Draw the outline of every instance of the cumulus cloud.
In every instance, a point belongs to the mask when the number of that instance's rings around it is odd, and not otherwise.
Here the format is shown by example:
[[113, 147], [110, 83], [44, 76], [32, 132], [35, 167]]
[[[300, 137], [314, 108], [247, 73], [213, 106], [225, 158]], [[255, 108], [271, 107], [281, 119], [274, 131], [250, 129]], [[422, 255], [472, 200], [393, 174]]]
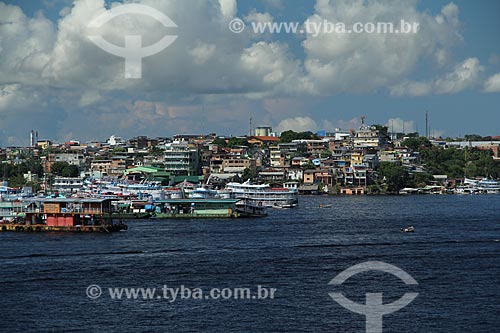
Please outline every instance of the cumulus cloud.
[[400, 96], [404, 95], [413, 96], [419, 96], [431, 94], [454, 94], [475, 86], [479, 82], [480, 74], [484, 69], [480, 64], [478, 58], [468, 58], [461, 63], [455, 66], [453, 70], [441, 77], [439, 77], [429, 81], [406, 81], [392, 87], [391, 92], [392, 95]]
[[[299, 117], [311, 104], [296, 101], [318, 96], [330, 96], [340, 93], [364, 93], [391, 88], [391, 94], [420, 96], [432, 93], [452, 94], [475, 86], [482, 68], [476, 58], [470, 58], [448, 71], [430, 80], [415, 81], [410, 78], [424, 59], [432, 59], [442, 71], [449, 67], [453, 46], [461, 42], [459, 8], [451, 2], [435, 15], [419, 9], [416, 1], [336, 1], [318, 0], [307, 20], [318, 23], [324, 20], [343, 23], [390, 21], [398, 24], [401, 19], [411, 22], [419, 22], [421, 28], [417, 34], [327, 34], [299, 36], [299, 47], [291, 47], [292, 40], [281, 36], [252, 34], [247, 28], [242, 34], [231, 33], [226, 24], [237, 15], [248, 21], [273, 22], [272, 9], [283, 8], [283, 1], [268, 0], [265, 14], [251, 8], [245, 13], [239, 12], [236, 0], [188, 1], [180, 0], [125, 0], [150, 6], [166, 14], [177, 24], [178, 28], [165, 28], [158, 22], [144, 15], [129, 15], [115, 18], [98, 29], [88, 27], [88, 23], [95, 17], [110, 10], [105, 0], [74, 0], [71, 4], [65, 0], [58, 21], [51, 21], [39, 13], [30, 18], [18, 7], [0, 2], [0, 129], [6, 139], [37, 126], [51, 134], [51, 138], [66, 137], [70, 132], [85, 138], [123, 130], [123, 137], [141, 130], [167, 135], [182, 128], [189, 130], [186, 119], [192, 116], [198, 131], [229, 129], [239, 122], [242, 130], [247, 125], [240, 120], [261, 100], [265, 121], [299, 129], [317, 129], [317, 124], [312, 117]], [[141, 34], [144, 45], [151, 45], [167, 34], [179, 36], [173, 44], [161, 52], [142, 60], [142, 80], [128, 80], [124, 78], [124, 59], [107, 53], [92, 43], [87, 36], [96, 33], [115, 45], [124, 45], [124, 35]], [[266, 100], [288, 100], [295, 98], [295, 111], [285, 119], [281, 111], [266, 109]], [[495, 87], [493, 76], [486, 88]], [[112, 2], [109, 6], [116, 7], [121, 3]], [[181, 118], [177, 112], [184, 112], [187, 116]], [[31, 120], [21, 122], [20, 115]]]
[[413, 71], [422, 58], [434, 54], [438, 61], [443, 61], [448, 49], [461, 40], [461, 36], [457, 33], [458, 11], [453, 4], [444, 7], [439, 15], [433, 16], [426, 12], [417, 11], [416, 1], [394, 1], [390, 2], [370, 1], [338, 1], [318, 0], [315, 7], [315, 12], [307, 21], [318, 25], [325, 21], [344, 24], [350, 28], [357, 22], [391, 22], [397, 27], [401, 20], [420, 23], [418, 33], [403, 34], [365, 33], [324, 33], [317, 36], [309, 34], [303, 42], [306, 57], [304, 65], [315, 90], [322, 94], [327, 94], [341, 91], [354, 92], [374, 91], [400, 81]]
[[398, 133], [410, 133], [415, 131], [415, 125], [414, 121], [406, 121], [400, 118], [390, 118], [385, 125], [386, 126], [388, 127], [389, 132]]
[[487, 92], [500, 92], [500, 73], [498, 73], [488, 78], [484, 85], [484, 91]]
[[311, 118], [307, 116], [303, 117], [299, 117], [289, 118], [283, 120], [277, 125], [276, 130], [278, 132], [282, 132], [288, 130], [292, 130], [297, 132], [308, 131], [316, 131], [318, 128], [317, 123]]

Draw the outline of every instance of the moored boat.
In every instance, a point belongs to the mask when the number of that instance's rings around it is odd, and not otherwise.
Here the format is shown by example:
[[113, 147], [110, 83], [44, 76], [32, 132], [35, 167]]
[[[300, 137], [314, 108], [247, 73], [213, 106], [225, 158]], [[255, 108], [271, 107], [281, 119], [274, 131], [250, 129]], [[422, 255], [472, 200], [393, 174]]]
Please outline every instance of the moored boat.
[[256, 202], [258, 204], [268, 207], [294, 207], [298, 205], [298, 193], [296, 189], [290, 188], [271, 188], [269, 184], [252, 184], [248, 181], [244, 183], [229, 182], [226, 186], [226, 190], [230, 192], [232, 197], [236, 199], [243, 199]]
[[260, 205], [254, 201], [247, 200], [243, 199], [244, 200], [241, 200], [236, 203], [237, 211], [238, 212], [240, 217], [263, 217], [268, 215], [266, 210], [266, 206]]
[[121, 223], [113, 223], [111, 205], [111, 200], [107, 199], [71, 198], [36, 198], [23, 201], [23, 211], [25, 214], [25, 218], [18, 218], [12, 221], [0, 224], [0, 231], [33, 232], [113, 232], [128, 229], [127, 225]]
[[151, 218], [163, 219], [178, 218], [232, 218], [240, 216], [237, 211], [236, 204], [239, 200], [235, 199], [195, 199], [175, 199], [159, 200], [154, 203], [155, 208]]

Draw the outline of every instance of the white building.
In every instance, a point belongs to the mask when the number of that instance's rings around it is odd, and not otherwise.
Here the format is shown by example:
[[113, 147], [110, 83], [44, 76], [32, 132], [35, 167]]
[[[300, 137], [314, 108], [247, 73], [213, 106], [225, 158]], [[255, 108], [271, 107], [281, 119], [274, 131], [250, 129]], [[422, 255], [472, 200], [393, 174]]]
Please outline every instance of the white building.
[[120, 137], [113, 135], [107, 140], [107, 143], [111, 146], [116, 146], [125, 145], [126, 142]]

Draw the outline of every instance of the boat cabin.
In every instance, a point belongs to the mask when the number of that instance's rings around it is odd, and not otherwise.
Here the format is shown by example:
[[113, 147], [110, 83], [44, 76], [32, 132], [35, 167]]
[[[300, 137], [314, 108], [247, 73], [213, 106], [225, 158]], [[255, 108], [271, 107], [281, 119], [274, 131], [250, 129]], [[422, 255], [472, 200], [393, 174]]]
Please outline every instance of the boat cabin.
[[109, 219], [110, 213], [112, 212], [111, 199], [69, 198], [49, 198], [37, 199], [39, 198], [26, 201], [27, 204], [25, 208], [27, 224], [45, 224], [48, 226], [66, 226], [89, 225], [98, 225], [112, 223]]

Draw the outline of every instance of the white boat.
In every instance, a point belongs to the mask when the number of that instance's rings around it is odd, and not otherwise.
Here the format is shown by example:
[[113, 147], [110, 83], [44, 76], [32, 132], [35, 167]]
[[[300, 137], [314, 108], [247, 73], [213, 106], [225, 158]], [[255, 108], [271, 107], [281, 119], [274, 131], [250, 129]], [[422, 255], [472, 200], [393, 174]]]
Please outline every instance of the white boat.
[[243, 199], [239, 201], [236, 204], [237, 211], [241, 217], [262, 217], [267, 216], [266, 207], [262, 205], [260, 205], [254, 201], [250, 200]]
[[410, 233], [410, 232], [414, 232], [415, 230], [416, 229], [412, 226], [406, 226], [408, 227], [401, 228], [401, 232]]
[[232, 197], [238, 199], [244, 199], [253, 201], [263, 206], [270, 207], [294, 207], [298, 205], [298, 193], [296, 189], [288, 188], [271, 188], [269, 184], [252, 184], [248, 181], [244, 183], [231, 182], [227, 184], [225, 189], [230, 192]]
[[477, 182], [477, 189], [478, 189], [480, 193], [491, 194], [496, 194], [500, 193], [500, 184], [498, 181], [486, 178], [483, 179]]

